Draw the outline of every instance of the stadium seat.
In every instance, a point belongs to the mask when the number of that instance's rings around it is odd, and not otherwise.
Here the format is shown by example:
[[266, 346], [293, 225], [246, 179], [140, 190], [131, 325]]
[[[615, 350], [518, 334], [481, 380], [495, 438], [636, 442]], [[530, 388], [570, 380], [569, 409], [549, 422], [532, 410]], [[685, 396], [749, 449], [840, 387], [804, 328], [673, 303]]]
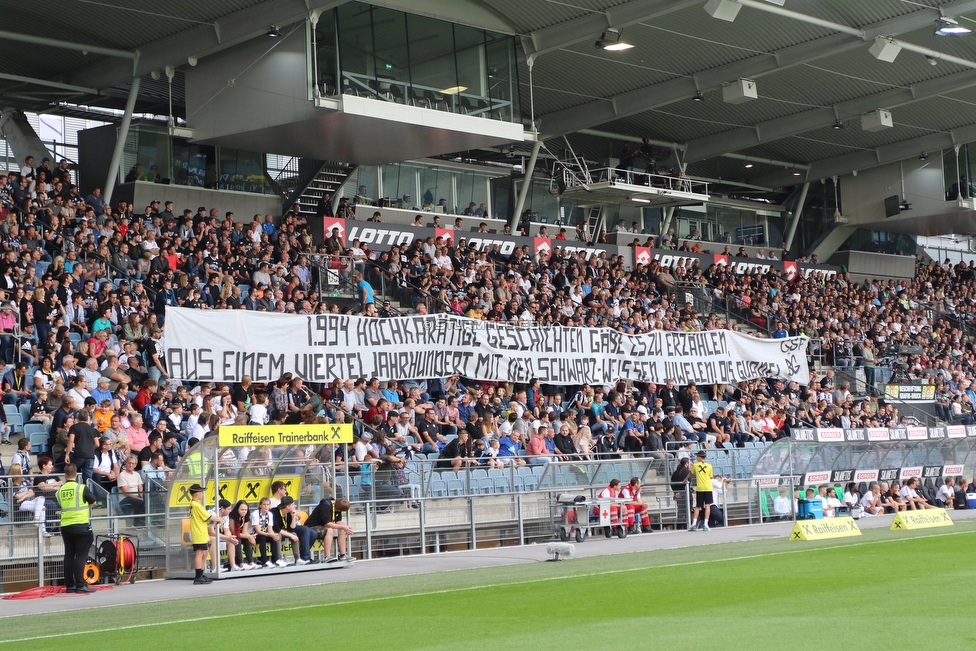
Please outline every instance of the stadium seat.
[[19, 406], [19, 412], [21, 416], [23, 423], [27, 424], [30, 420], [30, 413], [31, 405], [26, 403]]
[[360, 501], [362, 496], [361, 486], [358, 484], [350, 484], [349, 491], [349, 501]]
[[479, 478], [477, 482], [477, 494], [485, 495], [494, 492], [494, 484], [492, 479], [486, 476]]
[[448, 487], [446, 482], [439, 479], [431, 480], [431, 487], [430, 491], [432, 497], [444, 497], [448, 496]]
[[24, 422], [19, 412], [13, 413], [7, 412], [6, 416], [8, 425], [10, 426], [11, 434], [18, 433], [22, 433], [24, 428]]
[[448, 495], [454, 497], [459, 496], [463, 496], [465, 492], [465, 487], [463, 482], [459, 479], [451, 479], [447, 481], [447, 491]]
[[48, 449], [48, 434], [44, 432], [29, 434], [29, 439], [31, 447], [31, 453], [34, 454], [39, 455], [47, 453]]
[[46, 437], [48, 434], [48, 429], [43, 423], [25, 423], [23, 431], [24, 436], [29, 438], [32, 434], [43, 433]]
[[511, 492], [511, 487], [508, 478], [503, 476], [497, 476], [492, 479], [494, 486], [494, 493], [506, 493]]

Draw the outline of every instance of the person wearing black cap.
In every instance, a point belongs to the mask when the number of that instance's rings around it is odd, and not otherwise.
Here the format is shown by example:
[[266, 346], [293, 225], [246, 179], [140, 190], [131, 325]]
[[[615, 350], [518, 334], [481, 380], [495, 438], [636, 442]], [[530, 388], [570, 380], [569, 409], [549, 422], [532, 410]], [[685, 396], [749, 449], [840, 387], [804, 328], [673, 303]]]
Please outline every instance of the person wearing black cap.
[[696, 495], [696, 504], [693, 512], [692, 525], [690, 531], [696, 531], [699, 514], [703, 509], [702, 529], [705, 532], [709, 531], [708, 523], [713, 487], [712, 481], [713, 475], [712, 466], [705, 461], [707, 455], [704, 450], [699, 450], [696, 454], [696, 462], [692, 466], [692, 475], [695, 481]]
[[191, 498], [189, 514], [191, 541], [194, 551], [195, 585], [209, 584], [213, 580], [203, 575], [209, 549], [210, 537], [209, 527], [211, 523], [216, 524], [220, 522], [220, 518], [208, 512], [203, 506], [204, 488], [199, 484], [195, 483], [190, 486], [189, 491]]
[[390, 300], [383, 300], [382, 308], [379, 313], [379, 317], [384, 318], [388, 318], [396, 316], [392, 309]]

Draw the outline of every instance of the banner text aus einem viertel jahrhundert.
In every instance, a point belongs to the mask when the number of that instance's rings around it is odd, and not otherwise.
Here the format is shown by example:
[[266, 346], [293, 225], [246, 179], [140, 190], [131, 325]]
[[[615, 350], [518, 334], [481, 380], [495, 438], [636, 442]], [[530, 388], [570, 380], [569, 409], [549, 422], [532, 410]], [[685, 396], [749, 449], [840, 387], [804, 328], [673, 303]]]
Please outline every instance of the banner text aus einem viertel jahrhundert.
[[658, 331], [630, 336], [608, 328], [520, 327], [450, 315], [374, 318], [340, 315], [287, 315], [239, 310], [211, 311], [168, 307], [166, 311], [165, 359], [171, 377], [187, 381], [239, 382], [245, 374], [258, 383], [276, 380], [287, 371], [312, 383], [362, 377], [389, 380], [440, 378], [456, 375], [477, 380], [525, 382], [535, 378], [546, 384], [609, 384], [619, 379], [659, 383], [672, 379], [681, 384], [733, 383], [762, 377], [805, 382], [809, 379], [805, 350], [807, 338], [759, 339], [731, 331], [677, 332]]

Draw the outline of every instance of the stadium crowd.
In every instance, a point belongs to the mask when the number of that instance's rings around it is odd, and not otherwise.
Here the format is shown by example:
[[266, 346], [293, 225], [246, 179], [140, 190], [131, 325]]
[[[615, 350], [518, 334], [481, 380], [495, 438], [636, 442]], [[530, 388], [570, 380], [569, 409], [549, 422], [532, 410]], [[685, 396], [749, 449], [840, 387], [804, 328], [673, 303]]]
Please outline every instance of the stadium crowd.
[[[117, 487], [123, 504], [137, 511], [145, 508], [146, 486], [163, 480], [193, 443], [225, 424], [354, 420], [358, 439], [347, 460], [340, 449], [322, 451], [320, 470], [326, 473], [333, 456], [352, 471], [386, 473], [394, 490], [401, 479], [406, 457], [436, 453], [441, 467], [521, 465], [624, 455], [681, 456], [685, 440], [722, 448], [780, 439], [799, 426], [906, 427], [910, 421], [873, 395], [875, 370], [887, 357], [899, 357], [906, 377], [934, 382], [950, 421], [971, 424], [976, 398], [973, 345], [956, 315], [976, 315], [976, 286], [971, 265], [918, 264], [913, 280], [853, 282], [846, 274], [813, 273], [792, 278], [761, 267], [741, 275], [725, 264], [702, 268], [688, 259], [669, 269], [657, 261], [629, 269], [624, 257], [603, 252], [591, 257], [557, 245], [551, 256], [518, 247], [509, 255], [434, 236], [378, 253], [357, 240], [345, 244], [335, 232], [316, 246], [306, 219], [294, 209], [281, 217], [256, 215], [248, 222], [216, 208], [175, 211], [171, 201], [139, 208], [123, 202], [108, 206], [98, 189], [81, 198], [65, 160], [52, 170], [47, 159], [0, 178], [0, 384], [5, 405], [23, 407], [25, 422], [42, 424], [48, 433], [48, 455], [32, 463], [28, 439], [20, 439], [9, 467], [27, 476], [60, 470], [68, 459], [107, 490]], [[335, 267], [354, 285], [359, 304], [344, 309], [382, 318], [398, 314], [388, 301], [378, 306], [373, 287], [382, 282], [395, 289], [399, 300], [420, 312], [446, 311], [477, 319], [531, 325], [604, 326], [628, 333], [668, 330], [740, 329], [740, 322], [717, 310], [705, 315], [677, 298], [688, 288], [742, 316], [757, 336], [807, 335], [816, 343], [827, 367], [863, 367], [869, 382], [859, 398], [830, 370], [804, 384], [761, 379], [732, 386], [686, 384], [558, 387], [469, 381], [464, 378], [409, 378], [386, 383], [367, 378], [338, 378], [329, 385], [309, 386], [289, 373], [270, 385], [177, 382], [169, 377], [163, 353], [166, 306], [308, 314], [341, 311], [340, 304], [318, 299], [316, 264]], [[75, 445], [83, 429], [94, 428], [100, 438], [92, 451]], [[669, 240], [664, 244], [677, 252], [703, 249], [701, 242]], [[38, 514], [35, 498], [24, 495], [19, 508]], [[4, 416], [3, 443], [17, 442]], [[267, 452], [259, 448], [246, 452], [253, 461]]]

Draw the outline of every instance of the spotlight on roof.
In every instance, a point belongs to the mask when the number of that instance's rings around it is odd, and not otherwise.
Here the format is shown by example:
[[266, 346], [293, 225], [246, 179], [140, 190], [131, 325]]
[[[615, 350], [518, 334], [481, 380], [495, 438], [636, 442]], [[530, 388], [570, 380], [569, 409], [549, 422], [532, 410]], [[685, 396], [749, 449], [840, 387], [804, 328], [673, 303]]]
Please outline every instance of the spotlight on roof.
[[900, 52], [902, 48], [892, 39], [881, 36], [878, 36], [869, 50], [870, 54], [881, 61], [890, 63], [893, 62]]
[[861, 116], [861, 129], [868, 132], [875, 132], [894, 127], [891, 111], [884, 109], [877, 109]]
[[733, 0], [709, 0], [704, 7], [705, 10], [711, 17], [729, 22], [733, 22], [743, 5]]
[[722, 93], [724, 102], [732, 104], [739, 104], [758, 98], [758, 92], [755, 80], [742, 78], [735, 81], [723, 85]]
[[833, 130], [840, 130], [844, 129], [844, 125], [840, 120], [836, 120], [832, 127]]
[[923, 152], [919, 155], [918, 159], [921, 161], [926, 161], [927, 159], [927, 154], [924, 152]]
[[602, 49], [608, 51], [621, 51], [635, 47], [631, 44], [620, 40], [620, 34], [618, 30], [614, 29], [607, 29], [595, 44], [598, 49]]
[[936, 20], [936, 26], [935, 35], [940, 36], [961, 36], [970, 34], [972, 30], [962, 26], [954, 19], [943, 17], [941, 17]]
[[753, 163], [746, 163], [744, 167], [747, 169], [750, 169], [754, 167]]
[[702, 102], [704, 101], [704, 97], [700, 91], [697, 91], [692, 100], [696, 102]]
[[932, 66], [937, 66], [938, 64], [938, 59], [932, 56], [926, 55], [925, 57], [928, 63]]
[[281, 34], [277, 26], [272, 25], [266, 33], [266, 36], [270, 38], [280, 38]]

